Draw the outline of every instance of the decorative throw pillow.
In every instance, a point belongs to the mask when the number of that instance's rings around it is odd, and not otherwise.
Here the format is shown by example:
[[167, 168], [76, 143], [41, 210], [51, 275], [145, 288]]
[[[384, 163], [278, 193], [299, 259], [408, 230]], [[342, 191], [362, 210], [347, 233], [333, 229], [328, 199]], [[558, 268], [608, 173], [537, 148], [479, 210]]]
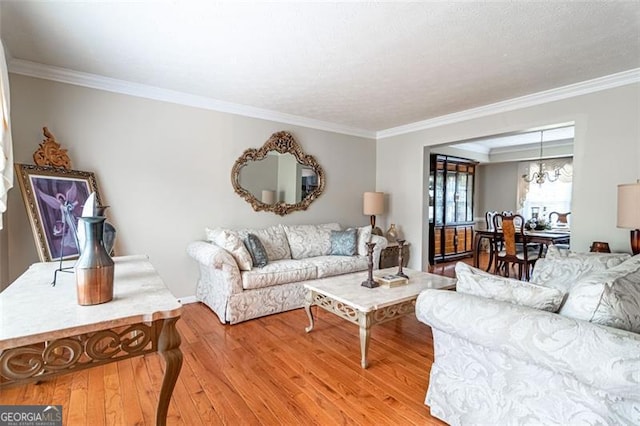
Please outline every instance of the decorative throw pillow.
[[245, 240], [245, 244], [251, 256], [254, 266], [262, 268], [268, 264], [268, 258], [267, 253], [260, 239], [254, 234], [249, 233]]
[[357, 254], [361, 256], [367, 256], [367, 252], [366, 243], [371, 241], [372, 231], [371, 225], [368, 226], [357, 228], [358, 232], [357, 241]]
[[576, 282], [570, 289], [567, 299], [559, 313], [564, 316], [640, 333], [640, 254], [631, 258], [617, 266], [607, 270], [593, 273]]
[[231, 253], [231, 254], [236, 261], [240, 270], [247, 271], [252, 269], [252, 259], [247, 249], [238, 235], [233, 231], [227, 229], [217, 228], [213, 229], [205, 228], [205, 234], [207, 240], [224, 249]]
[[357, 231], [355, 228], [351, 228], [344, 231], [331, 231], [330, 241], [331, 245], [330, 255], [352, 256], [356, 254]]
[[607, 270], [620, 264], [630, 258], [630, 254], [588, 253], [579, 253], [558, 249], [555, 245], [550, 245], [545, 258], [538, 260], [532, 273], [531, 282], [542, 284], [546, 286], [556, 288], [568, 294], [570, 288], [577, 282], [593, 273]]
[[239, 237], [244, 241], [249, 233], [256, 235], [262, 243], [266, 251], [270, 261], [285, 259], [291, 259], [291, 253], [288, 241], [284, 231], [280, 225], [276, 225], [263, 229], [240, 229], [236, 231]]
[[463, 262], [458, 262], [455, 267], [457, 280], [456, 291], [482, 297], [547, 311], [554, 312], [558, 310], [565, 294], [559, 290], [523, 281], [493, 275], [472, 267]]
[[282, 225], [288, 241], [293, 259], [300, 259], [312, 257], [328, 255], [331, 249], [331, 231], [338, 231], [342, 229], [338, 223], [328, 223], [330, 224], [312, 225]]
[[604, 267], [606, 269], [616, 266], [629, 259], [632, 255], [625, 253], [610, 253], [588, 252], [584, 253], [561, 249], [554, 245], [550, 245], [545, 255], [545, 259], [550, 260], [563, 260], [568, 258], [579, 259], [587, 263], [601, 263]]

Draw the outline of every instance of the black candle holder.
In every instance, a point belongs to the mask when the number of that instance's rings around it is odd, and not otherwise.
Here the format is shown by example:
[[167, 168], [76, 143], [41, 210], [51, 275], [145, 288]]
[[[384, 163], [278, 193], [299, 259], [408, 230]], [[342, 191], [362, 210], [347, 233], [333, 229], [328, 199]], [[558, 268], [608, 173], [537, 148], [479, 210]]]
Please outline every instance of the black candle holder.
[[367, 242], [366, 244], [368, 260], [368, 276], [367, 280], [362, 282], [361, 285], [368, 288], [374, 288], [379, 286], [379, 284], [373, 280], [373, 251], [376, 243]]
[[403, 271], [403, 247], [405, 243], [406, 240], [401, 239], [396, 241], [398, 245], [398, 271], [396, 275], [401, 277], [410, 278]]

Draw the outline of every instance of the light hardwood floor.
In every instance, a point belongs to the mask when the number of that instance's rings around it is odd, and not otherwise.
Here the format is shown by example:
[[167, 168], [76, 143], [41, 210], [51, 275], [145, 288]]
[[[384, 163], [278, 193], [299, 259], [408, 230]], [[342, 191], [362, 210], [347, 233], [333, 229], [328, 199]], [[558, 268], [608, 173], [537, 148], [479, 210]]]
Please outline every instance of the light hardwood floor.
[[[186, 304], [177, 327], [181, 335], [184, 361], [170, 404], [167, 425], [271, 425], [286, 424], [439, 425], [444, 424], [431, 416], [424, 402], [433, 356], [433, 342], [430, 328], [416, 320], [413, 315], [373, 327], [369, 355], [370, 367], [364, 371], [360, 366], [358, 327], [320, 309], [314, 310], [317, 320], [314, 330], [307, 334], [303, 329], [309, 323], [304, 310], [300, 309], [240, 323], [232, 326], [220, 324], [217, 318], [204, 304]], [[0, 404], [38, 404], [63, 406], [64, 425], [155, 425], [155, 412], [164, 366], [160, 355], [153, 354], [65, 375], [45, 382], [0, 390]], [[451, 275], [452, 265], [440, 264], [434, 272]]]

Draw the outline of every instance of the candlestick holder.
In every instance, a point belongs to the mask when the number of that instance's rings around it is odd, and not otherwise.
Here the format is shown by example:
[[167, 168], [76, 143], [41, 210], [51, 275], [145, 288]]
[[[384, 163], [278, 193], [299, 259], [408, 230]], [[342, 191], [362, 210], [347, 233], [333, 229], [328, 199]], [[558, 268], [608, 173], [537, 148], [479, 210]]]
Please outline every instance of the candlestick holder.
[[376, 243], [367, 242], [366, 244], [368, 260], [368, 276], [367, 280], [362, 282], [361, 285], [368, 288], [374, 288], [379, 286], [379, 284], [373, 280], [373, 251]]
[[398, 271], [396, 275], [401, 277], [410, 278], [404, 273], [403, 272], [403, 247], [405, 243], [406, 240], [402, 239], [396, 241], [398, 245]]

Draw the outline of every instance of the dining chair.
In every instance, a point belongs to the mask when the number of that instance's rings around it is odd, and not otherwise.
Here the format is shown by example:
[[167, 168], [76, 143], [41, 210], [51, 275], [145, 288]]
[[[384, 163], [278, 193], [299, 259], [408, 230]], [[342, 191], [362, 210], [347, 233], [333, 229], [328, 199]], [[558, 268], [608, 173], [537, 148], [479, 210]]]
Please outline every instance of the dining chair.
[[[562, 224], [567, 225], [568, 223], [568, 216], [572, 213], [570, 212], [562, 213], [554, 211], [549, 214], [549, 221], [552, 223]], [[555, 221], [554, 219], [555, 216]]]
[[486, 227], [487, 230], [493, 230], [494, 225], [493, 221], [493, 217], [499, 212], [495, 211], [486, 211], [485, 215]]
[[[493, 217], [499, 213], [496, 211], [485, 211], [486, 230], [491, 231], [495, 230], [494, 225]], [[489, 257], [486, 271], [490, 271], [493, 265], [494, 257], [494, 238], [486, 238], [489, 239]]]
[[[553, 225], [557, 225], [559, 224], [563, 226], [569, 226], [568, 220], [568, 216], [572, 213], [570, 212], [562, 213], [554, 211], [549, 214], [549, 222]], [[559, 248], [569, 250], [571, 246], [568, 244], [563, 242], [554, 244]]]
[[[524, 217], [518, 214], [508, 216], [508, 215], [496, 214], [493, 219], [494, 225], [495, 274], [499, 274], [501, 269], [504, 276], [509, 277], [509, 271], [512, 266], [518, 264], [518, 279], [522, 279], [524, 271], [524, 280], [529, 281], [531, 271], [539, 256], [539, 246], [530, 244], [525, 233], [525, 221]], [[497, 229], [500, 222], [502, 230]], [[502, 249], [499, 249], [499, 244], [502, 244]]]

